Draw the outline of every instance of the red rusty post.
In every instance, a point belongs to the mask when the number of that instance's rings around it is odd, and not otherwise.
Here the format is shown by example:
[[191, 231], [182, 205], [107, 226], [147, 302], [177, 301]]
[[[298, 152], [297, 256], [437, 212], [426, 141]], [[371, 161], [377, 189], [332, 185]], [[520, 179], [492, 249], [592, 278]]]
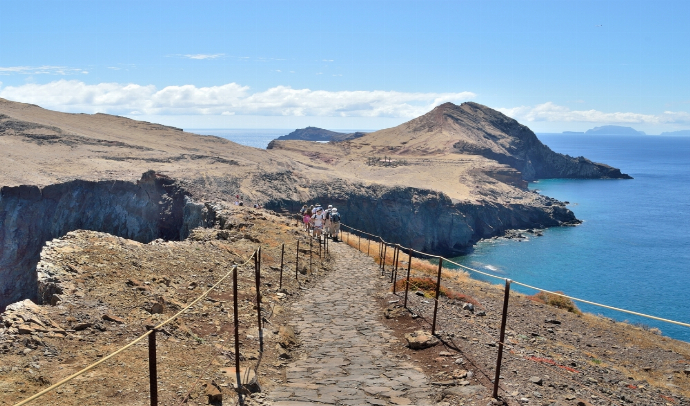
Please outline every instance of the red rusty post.
[[233, 300], [234, 304], [233, 308], [234, 320], [234, 335], [235, 365], [236, 378], [238, 393], [241, 387], [240, 359], [239, 328], [238, 305], [238, 268], [236, 264], [233, 269]]
[[503, 306], [503, 310], [500, 333], [498, 347], [498, 352], [496, 370], [494, 382], [493, 394], [492, 397], [497, 398], [498, 394], [498, 390], [502, 360], [502, 357], [504, 345], [505, 331], [506, 325], [511, 281], [510, 279], [506, 279], [505, 284], [504, 301]]
[[261, 279], [260, 271], [261, 265], [261, 247], [259, 247], [256, 253], [255, 266], [256, 264], [255, 273], [256, 299], [257, 307], [257, 316], [259, 335], [260, 348], [260, 352], [263, 352], [263, 330], [262, 326], [261, 305], [261, 295], [260, 291]]
[[407, 301], [409, 286], [410, 275], [411, 267], [412, 254], [412, 250], [411, 247], [408, 251], [408, 266], [407, 273], [405, 290], [404, 303], [404, 308], [407, 308]]
[[158, 404], [157, 374], [156, 347], [156, 330], [152, 329], [148, 337], [149, 353], [149, 367], [150, 389], [150, 402], [151, 406], [157, 406]]
[[279, 289], [282, 289], [283, 272], [284, 264], [284, 259], [285, 245], [284, 242], [281, 246], [281, 261], [280, 270], [279, 285]]
[[365, 239], [367, 240], [367, 255], [370, 255], [370, 244], [371, 240], [369, 238]]
[[441, 275], [443, 262], [443, 258], [439, 258], [439, 262], [437, 280], [436, 292], [434, 309], [432, 325], [432, 335], [435, 335], [437, 313], [440, 291]]

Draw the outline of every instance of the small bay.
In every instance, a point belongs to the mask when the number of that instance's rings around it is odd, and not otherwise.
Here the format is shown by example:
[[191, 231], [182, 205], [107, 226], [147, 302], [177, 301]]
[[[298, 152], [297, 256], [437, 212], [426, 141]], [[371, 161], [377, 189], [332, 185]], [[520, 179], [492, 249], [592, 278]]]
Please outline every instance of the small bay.
[[[557, 199], [570, 202], [568, 206], [583, 223], [576, 227], [547, 228], [541, 238], [526, 234], [525, 241], [500, 239], [480, 242], [472, 254], [454, 259], [467, 266], [549, 290], [560, 290], [572, 296], [608, 305], [689, 323], [688, 288], [690, 284], [690, 137], [632, 136], [599, 136], [540, 134], [539, 138], [555, 151], [573, 156], [581, 156], [616, 167], [633, 176], [634, 180], [579, 180], [557, 179], [543, 180], [530, 184], [530, 188]], [[679, 326], [579, 303], [583, 311], [658, 328], [667, 336], [690, 342], [690, 328]], [[536, 292], [516, 287], [520, 291], [531, 294]]]

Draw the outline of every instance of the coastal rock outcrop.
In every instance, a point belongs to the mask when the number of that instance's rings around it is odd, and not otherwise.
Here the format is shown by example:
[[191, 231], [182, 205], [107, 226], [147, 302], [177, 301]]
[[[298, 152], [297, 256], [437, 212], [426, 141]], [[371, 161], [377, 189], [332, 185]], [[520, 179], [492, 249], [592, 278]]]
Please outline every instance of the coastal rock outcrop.
[[0, 191], [0, 290], [0, 309], [10, 303], [27, 298], [37, 300], [37, 286], [36, 265], [40, 258], [40, 252], [45, 242], [77, 229], [99, 231], [141, 242], [148, 242], [156, 239], [177, 240], [185, 238], [193, 228], [213, 221], [213, 214], [209, 207], [192, 202], [187, 193], [171, 179], [149, 171], [136, 183], [121, 181], [106, 181], [94, 182], [78, 180], [42, 187], [26, 185], [14, 187], [3, 187]]

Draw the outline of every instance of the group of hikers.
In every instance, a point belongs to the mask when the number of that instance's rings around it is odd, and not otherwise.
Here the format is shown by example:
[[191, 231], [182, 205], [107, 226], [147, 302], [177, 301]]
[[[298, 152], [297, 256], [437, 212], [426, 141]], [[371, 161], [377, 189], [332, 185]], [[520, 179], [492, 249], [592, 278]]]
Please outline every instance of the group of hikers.
[[311, 232], [314, 237], [321, 238], [321, 234], [326, 238], [333, 238], [333, 241], [338, 241], [340, 229], [341, 215], [336, 208], [330, 205], [325, 209], [319, 204], [313, 205], [309, 207], [305, 204], [300, 211], [304, 226], [305, 231]]

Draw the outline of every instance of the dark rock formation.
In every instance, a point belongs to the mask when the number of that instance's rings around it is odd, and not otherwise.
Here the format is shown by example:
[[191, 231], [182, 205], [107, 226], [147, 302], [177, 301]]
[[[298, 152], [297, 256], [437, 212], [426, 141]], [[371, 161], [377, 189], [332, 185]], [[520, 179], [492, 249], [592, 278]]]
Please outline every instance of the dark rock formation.
[[[580, 223], [572, 212], [557, 200], [542, 196], [543, 206], [511, 205], [507, 206], [490, 203], [476, 204], [465, 202], [454, 202], [442, 192], [406, 187], [389, 187], [381, 185], [366, 186], [349, 184], [343, 181], [336, 180], [327, 183], [315, 182], [310, 184], [310, 190], [314, 192], [307, 200], [314, 203], [333, 204], [341, 214], [345, 224], [381, 236], [386, 239], [421, 251], [449, 256], [455, 256], [469, 252], [474, 244], [481, 239], [503, 235], [508, 229], [539, 228]], [[299, 201], [284, 199], [275, 199], [265, 204], [270, 210], [295, 212], [301, 205]]]
[[78, 180], [48, 186], [41, 188], [35, 186], [1, 187], [0, 196], [0, 309], [10, 303], [26, 298], [36, 300], [37, 290], [36, 264], [39, 260], [41, 249], [46, 241], [65, 235], [69, 231], [80, 229], [99, 231], [145, 243], [159, 238], [174, 240], [185, 238], [193, 228], [213, 221], [213, 213], [209, 207], [193, 203], [185, 192], [173, 180], [149, 171], [136, 183], [121, 181], [107, 181], [93, 182]]
[[308, 127], [303, 129], [298, 129], [286, 135], [277, 138], [277, 140], [293, 140], [316, 141], [334, 141], [336, 142], [358, 138], [366, 134], [362, 132], [348, 133], [341, 133], [315, 127]]

